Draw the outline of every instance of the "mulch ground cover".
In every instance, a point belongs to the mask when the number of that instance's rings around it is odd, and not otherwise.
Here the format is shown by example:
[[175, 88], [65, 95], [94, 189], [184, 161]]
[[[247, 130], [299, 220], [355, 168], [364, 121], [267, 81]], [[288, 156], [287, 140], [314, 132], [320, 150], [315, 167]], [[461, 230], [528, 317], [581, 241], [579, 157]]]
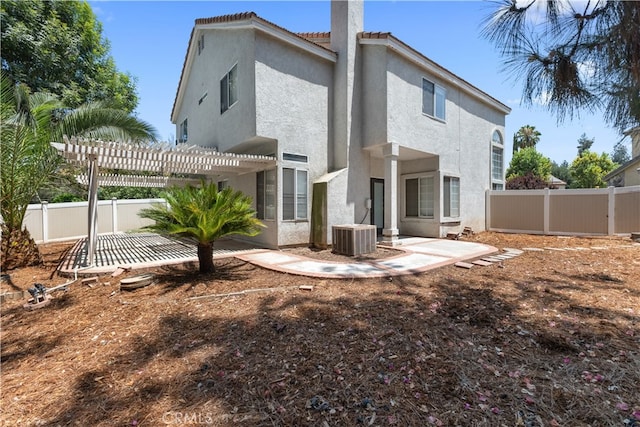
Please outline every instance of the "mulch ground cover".
[[[23, 307], [27, 298], [2, 303], [0, 420], [6, 426], [160, 426], [164, 425], [327, 426], [640, 426], [640, 247], [628, 238], [578, 238], [482, 233], [466, 238], [500, 248], [539, 248], [503, 262], [468, 270], [449, 266], [416, 275], [377, 279], [331, 280], [276, 273], [233, 258], [216, 261], [216, 273], [198, 276], [195, 264], [146, 270], [156, 276], [155, 284], [131, 291], [119, 291], [119, 280], [142, 273], [138, 270], [116, 277], [104, 276], [92, 284], [73, 283], [66, 292], [56, 291], [49, 306], [31, 312]], [[2, 293], [24, 290], [39, 282], [48, 288], [67, 281], [53, 273], [70, 243], [41, 245], [45, 265], [9, 271], [0, 285]], [[335, 260], [336, 254], [301, 249], [308, 256]], [[300, 290], [301, 285], [313, 286], [312, 290]]]

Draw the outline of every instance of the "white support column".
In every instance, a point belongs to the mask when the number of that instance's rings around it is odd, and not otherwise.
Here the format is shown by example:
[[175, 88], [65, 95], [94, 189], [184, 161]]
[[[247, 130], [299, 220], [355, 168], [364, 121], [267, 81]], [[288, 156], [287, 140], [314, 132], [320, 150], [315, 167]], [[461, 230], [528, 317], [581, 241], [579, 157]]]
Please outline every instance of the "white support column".
[[544, 192], [544, 196], [543, 211], [544, 209], [543, 231], [545, 235], [548, 235], [550, 230], [550, 189], [545, 187]]
[[41, 208], [42, 230], [42, 239], [45, 244], [47, 242], [49, 238], [48, 233], [49, 235], [49, 229], [48, 225], [49, 221], [48, 216], [48, 203], [47, 201], [43, 201], [42, 203], [41, 201]]
[[608, 189], [608, 235], [615, 235], [615, 187], [611, 186]]
[[118, 232], [118, 218], [117, 213], [118, 209], [117, 204], [117, 198], [113, 197], [111, 202], [112, 212], [112, 233], [114, 233]]
[[398, 217], [398, 167], [399, 145], [396, 143], [390, 143], [383, 147], [384, 165], [384, 218], [383, 241], [392, 244], [398, 239], [399, 231], [397, 227]]
[[97, 247], [97, 234], [98, 208], [97, 210], [98, 173], [97, 154], [88, 154], [89, 166], [89, 180], [88, 203], [88, 227], [87, 250], [86, 266], [93, 266], [95, 263], [95, 258]]

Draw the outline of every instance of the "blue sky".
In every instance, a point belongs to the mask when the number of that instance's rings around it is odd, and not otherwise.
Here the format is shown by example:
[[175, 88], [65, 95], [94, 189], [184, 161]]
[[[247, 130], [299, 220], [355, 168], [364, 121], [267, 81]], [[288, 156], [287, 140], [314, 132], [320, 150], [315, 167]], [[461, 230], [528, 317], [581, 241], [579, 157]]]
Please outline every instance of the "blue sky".
[[[525, 107], [520, 105], [522, 87], [504, 72], [501, 59], [495, 47], [479, 36], [482, 20], [491, 10], [495, 3], [480, 1], [378, 1], [365, 1], [364, 30], [389, 32], [418, 51], [512, 108], [506, 122], [506, 161], [510, 161], [511, 141], [514, 133], [523, 125], [534, 125], [542, 134], [537, 150], [559, 163], [564, 160], [571, 162], [577, 155], [577, 141], [583, 133], [596, 140], [591, 150], [610, 153], [615, 143], [621, 139], [619, 134], [604, 123], [599, 114], [583, 114], [580, 119], [557, 124], [556, 118], [541, 107]], [[162, 140], [168, 140], [176, 134], [175, 126], [170, 122], [170, 116], [189, 38], [195, 19], [248, 11], [253, 11], [263, 18], [295, 32], [330, 31], [330, 1], [259, 1], [255, 2], [235, 1], [90, 1], [97, 18], [103, 23], [103, 36], [110, 41], [112, 54], [119, 70], [129, 73], [136, 77], [139, 99], [138, 116], [154, 125], [158, 130]]]

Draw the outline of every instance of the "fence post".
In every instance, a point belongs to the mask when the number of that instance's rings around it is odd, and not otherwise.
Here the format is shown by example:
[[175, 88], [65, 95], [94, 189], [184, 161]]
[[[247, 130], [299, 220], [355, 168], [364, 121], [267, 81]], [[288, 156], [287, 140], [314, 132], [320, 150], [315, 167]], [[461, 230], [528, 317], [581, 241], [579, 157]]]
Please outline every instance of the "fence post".
[[48, 202], [46, 201], [42, 201], [41, 204], [41, 208], [42, 230], [42, 238], [44, 244], [48, 241]]
[[117, 206], [117, 200], [114, 196], [111, 201], [112, 213], [112, 233], [116, 233], [118, 231], [118, 227]]
[[615, 235], [615, 187], [611, 186], [608, 189], [608, 235]]
[[488, 232], [491, 228], [491, 190], [487, 189], [485, 194], [486, 200], [485, 207], [486, 205], [485, 220], [485, 228]]
[[550, 189], [545, 187], [544, 192], [544, 199], [543, 208], [544, 212], [543, 229], [544, 227], [543, 233], [548, 236], [550, 229]]

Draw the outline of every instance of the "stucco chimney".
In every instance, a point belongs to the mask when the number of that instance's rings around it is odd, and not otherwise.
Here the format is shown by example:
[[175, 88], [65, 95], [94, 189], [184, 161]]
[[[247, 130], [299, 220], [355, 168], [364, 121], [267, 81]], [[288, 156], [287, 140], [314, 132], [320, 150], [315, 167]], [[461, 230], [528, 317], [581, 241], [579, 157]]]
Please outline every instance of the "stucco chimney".
[[354, 116], [358, 116], [360, 106], [356, 95], [355, 84], [355, 79], [357, 75], [358, 33], [363, 32], [364, 6], [362, 0], [331, 0], [331, 36], [330, 43], [331, 49], [338, 53], [335, 66], [334, 83], [333, 128], [334, 132], [333, 145], [333, 169], [340, 169], [348, 166], [349, 148], [354, 138], [352, 131], [352, 123]]

